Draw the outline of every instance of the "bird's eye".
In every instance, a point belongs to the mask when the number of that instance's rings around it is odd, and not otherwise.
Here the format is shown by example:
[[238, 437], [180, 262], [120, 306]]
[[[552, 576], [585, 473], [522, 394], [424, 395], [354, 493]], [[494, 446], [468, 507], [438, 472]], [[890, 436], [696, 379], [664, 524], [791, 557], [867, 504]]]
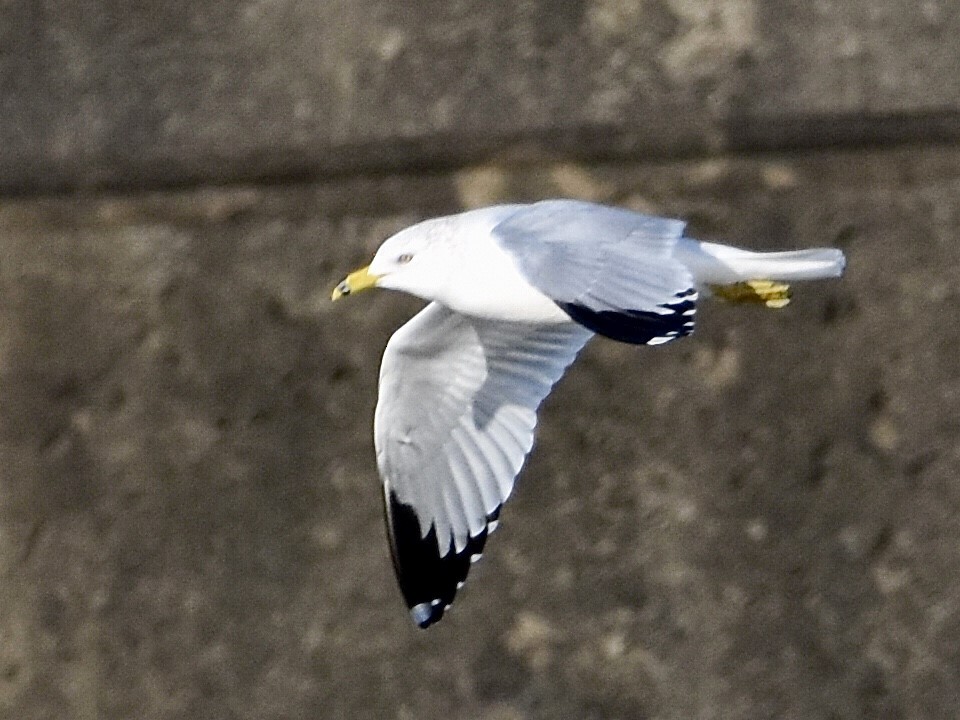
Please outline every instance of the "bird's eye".
[[400, 264], [406, 264], [410, 262], [413, 258], [413, 254], [409, 253], [405, 253], [398, 256], [397, 261]]

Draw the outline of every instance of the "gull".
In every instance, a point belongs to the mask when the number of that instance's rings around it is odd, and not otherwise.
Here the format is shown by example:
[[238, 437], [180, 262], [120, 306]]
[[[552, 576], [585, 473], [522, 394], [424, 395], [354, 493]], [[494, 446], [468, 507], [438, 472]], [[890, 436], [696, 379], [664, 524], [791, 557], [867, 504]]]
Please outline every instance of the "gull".
[[576, 200], [548, 200], [530, 204], [497, 205], [419, 222], [385, 240], [367, 266], [348, 275], [333, 291], [333, 300], [374, 287], [403, 291], [428, 301], [428, 305], [392, 335], [383, 354], [374, 424], [376, 461], [382, 483], [388, 539], [398, 583], [414, 622], [424, 629], [442, 618], [480, 555], [532, 447], [539, 406], [588, 340], [595, 334], [630, 344], [661, 345], [693, 333], [698, 300], [708, 297], [781, 309], [790, 301], [788, 281], [839, 277], [846, 263], [841, 250], [829, 248], [760, 253], [684, 237], [684, 222]]

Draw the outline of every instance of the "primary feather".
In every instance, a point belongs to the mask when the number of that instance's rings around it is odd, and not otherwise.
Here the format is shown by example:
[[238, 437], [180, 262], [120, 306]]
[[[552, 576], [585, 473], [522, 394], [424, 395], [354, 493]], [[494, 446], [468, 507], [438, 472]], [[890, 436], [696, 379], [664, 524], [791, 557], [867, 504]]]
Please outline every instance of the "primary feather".
[[[506, 501], [533, 442], [537, 408], [592, 333], [573, 323], [542, 325], [497, 322], [455, 313], [433, 302], [393, 335], [383, 356], [374, 432], [377, 459], [386, 500], [394, 564], [404, 596], [419, 625], [426, 626], [440, 618], [466, 574], [463, 555], [478, 555], [501, 505]], [[426, 564], [436, 569], [427, 576], [418, 570]], [[405, 521], [403, 533], [396, 530]]]

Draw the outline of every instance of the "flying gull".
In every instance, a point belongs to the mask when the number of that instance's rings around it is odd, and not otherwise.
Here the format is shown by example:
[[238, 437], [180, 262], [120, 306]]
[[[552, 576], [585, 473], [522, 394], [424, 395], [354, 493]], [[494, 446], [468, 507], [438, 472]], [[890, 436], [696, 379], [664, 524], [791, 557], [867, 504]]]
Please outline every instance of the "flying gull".
[[425, 628], [440, 620], [480, 554], [533, 444], [538, 407], [593, 334], [632, 344], [660, 345], [692, 333], [698, 300], [708, 296], [780, 309], [789, 302], [789, 281], [839, 277], [846, 263], [841, 250], [827, 248], [759, 253], [684, 237], [684, 222], [581, 201], [551, 200], [528, 204], [498, 205], [425, 221], [398, 232], [383, 243], [368, 266], [351, 273], [333, 290], [333, 300], [373, 287], [405, 291], [430, 303], [391, 337], [383, 354], [374, 424], [376, 457], [384, 494], [388, 537], [398, 582], [415, 624]]

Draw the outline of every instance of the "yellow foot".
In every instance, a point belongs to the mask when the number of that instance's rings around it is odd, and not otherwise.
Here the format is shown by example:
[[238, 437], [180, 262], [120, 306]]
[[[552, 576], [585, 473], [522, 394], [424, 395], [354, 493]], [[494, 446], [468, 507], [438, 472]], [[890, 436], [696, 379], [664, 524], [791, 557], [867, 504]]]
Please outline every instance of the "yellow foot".
[[753, 280], [724, 285], [711, 285], [710, 289], [714, 295], [725, 300], [736, 303], [762, 304], [770, 308], [782, 308], [790, 302], [790, 289], [788, 284], [766, 280]]

